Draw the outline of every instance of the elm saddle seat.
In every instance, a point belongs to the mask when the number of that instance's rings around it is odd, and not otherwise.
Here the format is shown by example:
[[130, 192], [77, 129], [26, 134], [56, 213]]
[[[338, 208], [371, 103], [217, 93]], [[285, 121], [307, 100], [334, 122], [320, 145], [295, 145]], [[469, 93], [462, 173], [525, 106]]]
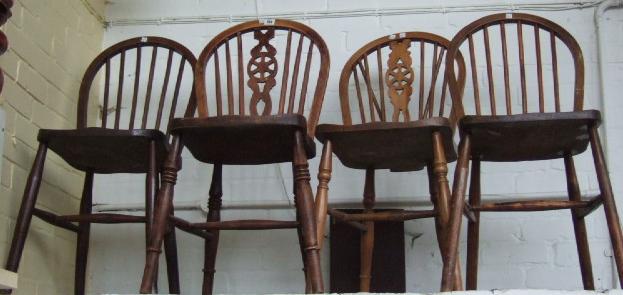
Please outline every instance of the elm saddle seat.
[[455, 161], [457, 157], [452, 139], [452, 129], [449, 119], [442, 117], [434, 117], [417, 121], [405, 122], [375, 122], [352, 125], [344, 125], [322, 124], [318, 126], [316, 137], [323, 143], [330, 139], [333, 145], [333, 151], [344, 165], [350, 168], [361, 169], [373, 168], [378, 169], [389, 169], [393, 171], [416, 171], [424, 168], [433, 161], [433, 149], [432, 136], [433, 132], [439, 131], [442, 135], [447, 162]]
[[117, 173], [146, 173], [149, 168], [149, 156], [150, 141], [156, 141], [156, 155], [158, 168], [161, 170], [162, 163], [169, 149], [169, 145], [163, 132], [153, 129], [118, 130], [95, 127], [77, 129], [63, 130], [41, 129], [38, 135], [39, 142], [47, 144], [49, 149], [57, 154], [73, 167], [82, 171], [89, 171], [100, 174]]
[[600, 112], [596, 110], [585, 110], [585, 111], [550, 113], [533, 113], [513, 115], [483, 116], [465, 116], [459, 122], [459, 127], [461, 134], [469, 133], [472, 141], [472, 155], [483, 161], [496, 161], [500, 162], [513, 161], [542, 160], [563, 158], [566, 154], [575, 155], [580, 154], [587, 149], [589, 142], [588, 128], [592, 126], [599, 126], [601, 122]]
[[[172, 132], [182, 137], [184, 141], [184, 145], [197, 160], [207, 163], [216, 163], [228, 165], [250, 165], [288, 162], [292, 161], [295, 134], [297, 130], [307, 135], [307, 123], [304, 115], [294, 114], [283, 114], [267, 116], [252, 116], [230, 115], [218, 117], [200, 118], [175, 118], [171, 127]], [[306, 135], [305, 150], [308, 159], [315, 156], [315, 144], [312, 138]]]

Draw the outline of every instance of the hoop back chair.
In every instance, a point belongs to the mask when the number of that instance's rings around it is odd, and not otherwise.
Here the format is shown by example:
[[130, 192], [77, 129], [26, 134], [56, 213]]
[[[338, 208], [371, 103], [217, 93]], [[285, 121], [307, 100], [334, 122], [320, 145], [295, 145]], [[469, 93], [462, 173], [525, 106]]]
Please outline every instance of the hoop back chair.
[[[163, 160], [169, 148], [168, 137], [168, 127], [175, 113], [178, 102], [183, 100], [180, 88], [184, 83], [192, 85], [193, 78], [192, 71], [197, 60], [190, 51], [175, 41], [158, 37], [139, 37], [117, 43], [99, 54], [86, 70], [80, 89], [77, 112], [77, 129], [67, 130], [40, 129], [38, 136], [39, 146], [26, 186], [15, 228], [5, 269], [17, 271], [31, 220], [33, 215], [51, 224], [77, 233], [75, 280], [75, 294], [85, 294], [85, 280], [91, 223], [146, 223], [146, 241], [152, 227], [154, 199]], [[73, 167], [86, 173], [79, 215], [58, 215], [35, 207], [41, 182], [47, 149], [52, 150]], [[96, 173], [104, 174], [119, 173], [145, 173], [145, 216], [99, 213], [92, 213], [92, 198], [93, 178]], [[173, 230], [167, 236], [166, 250], [170, 292], [175, 293], [179, 292], [175, 237]], [[93, 97], [103, 97], [101, 120], [89, 119], [89, 100]], [[194, 113], [194, 95], [189, 93], [187, 114]], [[153, 85], [161, 80], [163, 85], [159, 94]], [[159, 69], [162, 62], [167, 62], [165, 71]], [[94, 123], [98, 127], [89, 127], [89, 122]], [[148, 74], [142, 73], [148, 68]], [[113, 73], [118, 69], [118, 76]]]
[[[479, 213], [485, 211], [537, 211], [571, 209], [584, 289], [594, 289], [584, 218], [603, 203], [619, 276], [623, 284], [623, 239], [597, 128], [601, 120], [599, 110], [583, 110], [584, 88], [584, 64], [581, 50], [575, 39], [563, 28], [553, 22], [537, 16], [519, 13], [502, 13], [484, 17], [471, 23], [458, 32], [452, 41], [448, 54], [447, 67], [448, 74], [452, 76], [454, 59], [458, 57], [460, 51], [469, 52], [468, 75], [471, 80], [464, 92], [462, 85], [451, 80], [451, 92], [459, 122], [461, 139], [453, 187], [453, 212], [451, 218], [451, 232], [459, 232], [469, 169], [468, 164], [471, 159], [471, 178], [469, 188], [469, 204], [465, 204], [468, 210], [467, 289], [477, 289], [477, 273], [479, 230]], [[510, 162], [556, 159], [564, 159], [569, 200], [522, 200], [498, 203], [481, 201], [480, 176], [481, 161]], [[573, 160], [573, 156], [585, 151], [590, 143], [600, 189], [600, 195], [587, 199], [582, 199]], [[449, 240], [450, 247], [456, 249], [459, 235], [451, 235]], [[551, 69], [551, 76], [544, 71]], [[450, 251], [450, 255], [456, 255], [456, 251]]]
[[[447, 177], [447, 162], [457, 159], [452, 139], [453, 125], [452, 101], [447, 93], [448, 82], [444, 74], [446, 53], [450, 42], [444, 38], [430, 33], [418, 32], [407, 32], [379, 38], [367, 44], [352, 55], [343, 68], [339, 84], [339, 92], [343, 125], [319, 124], [317, 137], [324, 145], [320, 167], [317, 197], [318, 239], [322, 241], [327, 212], [338, 220], [354, 226], [362, 231], [360, 291], [369, 292], [370, 288], [375, 221], [401, 221], [435, 217], [438, 241], [445, 265], [446, 259], [445, 235], [449, 216], [449, 199], [450, 193]], [[375, 199], [374, 170], [387, 169], [394, 171], [417, 171], [425, 167], [428, 171], [431, 199], [434, 206], [433, 210], [415, 211], [392, 211], [374, 212]], [[333, 151], [346, 167], [366, 170], [363, 198], [364, 211], [360, 214], [349, 214], [337, 209], [327, 209], [328, 197], [328, 185], [331, 175], [331, 159]], [[442, 279], [442, 291], [453, 290], [453, 284], [460, 288], [460, 277], [453, 278], [451, 274]], [[459, 56], [456, 60], [459, 81], [463, 81], [465, 76], [463, 60]]]
[[[153, 235], [144, 274], [141, 292], [149, 292], [163, 237], [163, 232], [169, 223], [206, 231], [213, 237], [206, 241], [203, 290], [203, 294], [211, 294], [213, 288], [214, 270], [220, 230], [245, 230], [297, 228], [306, 278], [306, 292], [323, 292], [311, 189], [307, 160], [315, 155], [314, 134], [327, 82], [329, 69], [329, 53], [324, 41], [314, 30], [297, 22], [285, 20], [275, 20], [266, 22], [254, 21], [242, 23], [223, 32], [210, 41], [200, 55], [195, 71], [198, 117], [173, 120], [173, 146], [165, 163]], [[256, 220], [221, 221], [222, 165], [251, 165], [277, 163], [293, 162], [295, 204], [297, 215], [296, 221]], [[215, 164], [209, 194], [207, 223], [192, 223], [176, 218], [168, 218], [179, 161], [176, 155], [182, 145], [188, 148], [192, 155], [201, 162]], [[313, 99], [308, 107], [308, 97]], [[314, 88], [310, 82], [315, 82]]]

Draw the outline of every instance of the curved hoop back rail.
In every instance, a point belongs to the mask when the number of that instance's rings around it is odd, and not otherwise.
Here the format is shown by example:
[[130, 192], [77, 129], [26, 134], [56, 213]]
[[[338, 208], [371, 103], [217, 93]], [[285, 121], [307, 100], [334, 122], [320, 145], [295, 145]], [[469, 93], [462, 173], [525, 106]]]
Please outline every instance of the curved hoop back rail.
[[197, 67], [195, 71], [198, 114], [201, 117], [232, 115], [249, 116], [259, 116], [289, 114], [307, 115], [308, 133], [313, 136], [317, 124], [326, 87], [330, 63], [328, 49], [321, 37], [312, 29], [302, 24], [286, 20], [275, 20], [271, 22], [250, 21], [233, 27], [216, 36], [205, 48], [198, 59]]
[[[115, 44], [98, 55], [90, 65], [85, 73], [79, 94], [77, 128], [84, 128], [93, 124], [97, 127], [120, 129], [157, 129], [167, 133], [168, 128], [173, 118], [180, 115], [191, 116], [195, 110], [195, 104], [193, 84], [193, 73], [196, 62], [194, 55], [184, 46], [174, 41], [158, 37], [138, 37]], [[97, 103], [92, 98], [99, 98], [100, 111], [96, 119], [89, 117], [88, 108], [90, 104]], [[181, 102], [188, 102], [184, 114], [177, 107]]]
[[[501, 13], [485, 17], [467, 26], [457, 33], [453, 39], [447, 60], [452, 60], [460, 54], [459, 50], [469, 52], [466, 88], [456, 88], [457, 92], [453, 97], [460, 99], [457, 110], [460, 114], [491, 115], [508, 115], [535, 112], [581, 111], [583, 107], [584, 77], [584, 63], [581, 50], [577, 42], [565, 29], [546, 19], [533, 15], [518, 13]], [[446, 67], [452, 72], [453, 64], [448, 61]], [[503, 83], [495, 83], [496, 77], [502, 77]]]

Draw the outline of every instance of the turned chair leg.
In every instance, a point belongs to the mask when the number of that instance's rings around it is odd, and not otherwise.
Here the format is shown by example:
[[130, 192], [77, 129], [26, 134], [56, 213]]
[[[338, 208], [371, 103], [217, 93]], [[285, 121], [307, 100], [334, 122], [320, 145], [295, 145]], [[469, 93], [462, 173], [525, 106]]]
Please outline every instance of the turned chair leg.
[[[297, 226], [298, 243], [303, 265], [302, 270], [304, 274], [305, 282], [305, 293], [312, 293], [312, 284], [310, 280], [311, 278], [307, 271], [306, 264], [307, 264], [304, 244], [302, 228]], [[297, 200], [296, 196], [297, 192], [297, 186], [295, 182], [293, 182], [294, 202], [295, 208], [297, 208]], [[300, 224], [300, 217], [297, 213], [296, 217], [296, 221]], [[293, 169], [293, 176], [295, 172]]]
[[[332, 144], [330, 140], [327, 140], [324, 145], [319, 167], [318, 178], [318, 184], [316, 193], [315, 206], [316, 227], [317, 231], [317, 238], [319, 250], [321, 251], [325, 237], [325, 229], [327, 217], [328, 203], [328, 184], [331, 178], [332, 162]], [[311, 287], [310, 276], [307, 275], [305, 264], [305, 259], [303, 259], [303, 268], [306, 278], [306, 293], [311, 293]], [[304, 258], [304, 251], [302, 238], [302, 234], [299, 227], [299, 244], [301, 247], [301, 252]]]
[[[311, 277], [308, 274], [306, 266], [306, 259], [304, 243], [303, 238], [303, 234], [301, 229], [300, 226], [297, 230], [298, 237], [299, 243], [299, 247], [302, 259], [303, 266], [302, 270], [304, 275], [305, 281], [305, 293], [310, 294], [308, 293], [312, 293]], [[297, 217], [297, 222], [301, 223], [300, 222]]]
[[147, 253], [145, 266], [142, 280], [140, 288], [140, 293], [146, 294], [151, 293], [157, 270], [158, 260], [164, 237], [167, 231], [169, 215], [172, 211], [172, 203], [178, 168], [180, 163], [179, 154], [181, 150], [181, 143], [179, 137], [174, 137], [171, 149], [164, 164], [162, 176], [162, 184], [158, 192], [157, 203], [154, 212], [154, 221], [151, 232], [149, 245], [146, 249]]
[[[219, 230], [212, 230], [208, 232], [212, 235], [210, 238], [204, 241], [204, 254], [203, 285], [202, 294], [206, 295], [214, 293], [213, 292], [215, 269], [215, 265], [218, 247], [219, 237]], [[221, 217], [220, 212], [222, 204], [222, 164], [215, 164], [214, 166], [211, 184], [209, 192], [209, 196], [208, 207], [209, 211], [207, 217], [207, 221], [220, 221]]]
[[[175, 231], [175, 227], [171, 226], [167, 232], [164, 237], [164, 245], [165, 257], [167, 268], [167, 275], [169, 287], [169, 294], [180, 294], [179, 273], [179, 269], [177, 257], [178, 257], [177, 250], [176, 236]], [[173, 215], [173, 211], [171, 211], [171, 215]]]
[[332, 141], [327, 140], [324, 145], [319, 167], [318, 178], [318, 183], [316, 195], [315, 206], [316, 211], [315, 211], [317, 227], [317, 239], [319, 244], [319, 248], [322, 249], [323, 244], [325, 237], [325, 229], [327, 217], [328, 203], [328, 192], [329, 188], [328, 185], [331, 178], [332, 168]]
[[39, 190], [47, 151], [47, 145], [44, 143], [40, 143], [38, 149], [34, 162], [28, 177], [27, 182], [23, 196], [19, 213], [17, 218], [10, 250], [5, 268], [6, 269], [13, 272], [17, 272], [21, 258], [28, 232]]
[[[360, 292], [370, 292], [371, 277], [372, 269], [375, 233], [374, 234], [375, 225], [374, 221], [364, 221], [363, 223], [366, 228], [366, 230], [362, 233], [360, 245]], [[374, 213], [375, 197], [375, 187], [374, 178], [375, 170], [371, 168], [366, 170], [363, 198], [364, 213]]]
[[[582, 277], [583, 285], [585, 290], [595, 290], [588, 240], [587, 237], [587, 232], [584, 218], [578, 215], [577, 210], [571, 209], [574, 230]], [[564, 159], [567, 183], [567, 188], [570, 201], [581, 201], [581, 194], [574, 164], [573, 159], [571, 155], [566, 155]]]
[[[467, 243], [466, 279], [466, 290], [476, 290], [477, 288], [479, 249], [479, 234], [480, 212], [473, 212], [474, 220], [468, 220]], [[481, 201], [480, 178], [480, 171], [481, 163], [479, 159], [472, 160], [471, 177], [469, 188], [469, 203], [472, 207], [479, 206]]]
[[453, 182], [452, 199], [449, 225], [447, 233], [447, 243], [448, 251], [441, 255], [448, 255], [443, 266], [442, 275], [441, 291], [451, 291], [454, 285], [454, 281], [453, 274], [456, 273], [456, 268], [458, 253], [458, 246], [463, 209], [465, 197], [465, 192], [467, 184], [467, 180], [469, 173], [469, 163], [471, 151], [471, 140], [469, 135], [465, 135], [461, 140], [459, 147], [459, 153]]
[[[442, 136], [439, 132], [433, 132], [433, 161], [432, 168], [435, 190], [435, 204], [438, 214], [435, 218], [440, 251], [443, 259], [448, 257], [447, 252], [451, 250], [447, 246], [447, 238], [450, 209], [450, 191], [447, 176], [448, 168]], [[453, 282], [452, 290], [458, 290], [462, 289], [462, 283], [459, 263], [455, 263], [455, 270], [452, 276]], [[444, 260], [444, 265], [448, 262]]]
[[623, 286], [623, 237], [620, 223], [609, 177], [599, 135], [596, 126], [591, 126], [589, 129], [590, 142], [600, 190], [605, 212], [608, 227], [619, 278], [619, 286]]
[[[85, 294], [85, 286], [88, 255], [90, 232], [90, 222], [81, 222], [79, 225], [79, 230], [77, 234], [77, 242], [75, 262], [75, 272], [74, 293], [77, 295], [81, 295]], [[80, 208], [80, 214], [91, 214], [92, 210], [92, 200], [93, 174], [92, 172], [87, 172], [85, 176]]]
[[314, 212], [314, 203], [313, 196], [310, 184], [310, 177], [304, 145], [305, 140], [303, 135], [299, 130], [295, 134], [295, 142], [293, 154], [293, 161], [294, 179], [296, 187], [295, 192], [295, 201], [299, 223], [301, 230], [306, 262], [305, 265], [307, 276], [309, 276], [309, 281], [311, 285], [311, 292], [316, 293], [323, 293], [324, 291], [320, 262], [319, 250], [317, 238], [316, 223]]

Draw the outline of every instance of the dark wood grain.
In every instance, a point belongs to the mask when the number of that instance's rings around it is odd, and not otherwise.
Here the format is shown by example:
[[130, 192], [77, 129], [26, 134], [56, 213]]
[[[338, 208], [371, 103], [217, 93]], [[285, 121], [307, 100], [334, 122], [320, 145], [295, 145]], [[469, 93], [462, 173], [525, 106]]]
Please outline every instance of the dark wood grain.
[[[449, 214], [449, 190], [447, 176], [447, 163], [457, 159], [452, 139], [455, 122], [452, 107], [445, 107], [445, 95], [448, 81], [443, 68], [449, 41], [437, 35], [423, 32], [407, 32], [379, 38], [366, 44], [352, 55], [342, 70], [339, 85], [339, 93], [343, 125], [323, 124], [318, 126], [316, 136], [347, 167], [366, 170], [363, 203], [365, 212], [354, 214], [332, 208], [326, 209], [328, 181], [331, 172], [330, 165], [323, 164], [318, 179], [322, 182], [317, 199], [317, 219], [322, 220], [329, 214], [339, 221], [361, 230], [360, 261], [360, 291], [369, 292], [372, 280], [374, 248], [375, 222], [388, 221], [401, 221], [422, 218], [435, 218], [439, 244], [442, 253], [446, 253], [445, 235]], [[375, 212], [374, 207], [374, 170], [389, 169], [393, 171], [416, 171], [428, 166], [435, 167], [435, 173], [430, 175], [433, 210], [401, 211], [387, 211]], [[465, 80], [465, 66], [462, 58], [457, 58], [458, 84], [463, 85]], [[460, 271], [448, 273], [446, 280], [456, 281], [456, 289], [461, 289]], [[419, 67], [414, 67], [411, 55], [419, 50]], [[373, 79], [371, 66], [376, 67], [379, 79]], [[319, 239], [324, 239], [324, 229], [320, 228], [317, 235]], [[384, 106], [386, 94], [393, 108]], [[441, 91], [436, 91], [438, 80], [442, 80]], [[426, 48], [432, 48], [432, 54], [425, 54]], [[356, 99], [350, 100], [351, 91], [355, 93]], [[376, 64], [368, 62], [369, 58], [376, 59]], [[351, 118], [352, 114], [359, 114], [359, 118]], [[390, 52], [383, 57], [383, 49]], [[412, 95], [416, 101], [411, 103]]]
[[[7, 268], [16, 272], [20, 261], [31, 218], [34, 215], [51, 224], [77, 233], [76, 260], [74, 294], [85, 294], [86, 271], [89, 248], [90, 223], [116, 224], [121, 223], [145, 223], [145, 230], [149, 237], [151, 221], [151, 209], [157, 184], [158, 175], [162, 167], [162, 162], [169, 148], [166, 126], [160, 127], [161, 116], [168, 122], [170, 116], [164, 116], [163, 110], [168, 77], [158, 102], [159, 106], [155, 123], [147, 125], [149, 105], [151, 101], [148, 94], [144, 109], [139, 107], [138, 93], [143, 85], [140, 81], [141, 48], [153, 47], [149, 79], [146, 92], [150, 94], [154, 77], [157, 48], [168, 49], [169, 59], [165, 75], [169, 75], [173, 53], [182, 57], [181, 61], [190, 65], [191, 70], [195, 64], [195, 59], [191, 52], [180, 44], [168, 39], [156, 37], [139, 37], [120, 42], [106, 49], [94, 59], [85, 72], [78, 95], [77, 122], [77, 129], [60, 130], [40, 129], [37, 139], [40, 145], [28, 182], [17, 222], [7, 263]], [[53, 151], [71, 166], [86, 173], [79, 214], [61, 215], [35, 208], [46, 152], [49, 149]], [[138, 173], [146, 175], [145, 216], [101, 213], [92, 213], [92, 190], [94, 174], [108, 174], [111, 173]], [[88, 126], [86, 122], [97, 122], [88, 118], [90, 99], [97, 99], [98, 90], [91, 91], [91, 87], [98, 74], [103, 72], [104, 77], [102, 119], [96, 126]], [[134, 69], [132, 93], [124, 93], [123, 89], [132, 75], [125, 74], [130, 51], [136, 51], [136, 64]], [[171, 293], [179, 293], [177, 264], [167, 263]], [[125, 96], [132, 98], [128, 124], [120, 124], [127, 114], [121, 114]], [[176, 260], [176, 251], [171, 240], [175, 235], [169, 234], [167, 252], [171, 262]], [[136, 118], [141, 116], [135, 113], [141, 108], [145, 111], [139, 130], [134, 128]], [[187, 113], [193, 113], [195, 104], [193, 95], [187, 99], [190, 108]], [[179, 89], [177, 85], [174, 93], [173, 103], [177, 103]], [[119, 67], [112, 67], [112, 59], [119, 60]], [[116, 91], [111, 86], [112, 81], [111, 77], [115, 77]], [[110, 98], [112, 92], [116, 92], [116, 98]], [[169, 109], [175, 112], [175, 105]], [[108, 116], [109, 111], [115, 113]], [[182, 80], [178, 77], [177, 84]]]
[[[197, 113], [188, 113], [188, 117], [174, 119], [171, 125], [172, 143], [163, 166], [163, 184], [158, 196], [159, 202], [155, 210], [154, 222], [140, 292], [149, 293], [153, 284], [164, 235], [171, 223], [190, 233], [207, 233], [210, 237], [205, 243], [204, 276], [202, 294], [211, 294], [214, 284], [215, 265], [220, 230], [258, 230], [296, 228], [301, 246], [307, 292], [320, 293], [324, 291], [320, 266], [316, 221], [307, 160], [315, 155], [315, 146], [313, 138], [324, 96], [329, 70], [329, 57], [326, 45], [317, 33], [303, 24], [286, 20], [275, 20], [274, 24], [267, 25], [257, 21], [243, 23], [226, 30], [212, 39], [202, 51], [194, 70]], [[297, 216], [295, 221], [285, 220], [221, 220], [222, 173], [223, 165], [251, 165], [277, 163], [290, 161], [293, 166]], [[177, 170], [180, 166], [179, 158], [182, 146], [187, 147], [193, 156], [201, 162], [212, 163], [215, 167], [209, 195], [209, 214], [206, 222], [189, 222], [181, 218], [169, 215], [177, 176]], [[275, 36], [287, 32], [287, 38], [285, 46], [286, 69], [279, 62], [279, 53], [283, 54], [284, 46], [275, 42]], [[234, 111], [233, 70], [238, 70], [239, 109]], [[308, 85], [312, 80], [315, 84], [310, 113], [306, 116]], [[234, 39], [237, 43], [237, 68], [231, 66], [231, 50], [228, 43]], [[221, 89], [220, 65], [225, 62], [226, 89]], [[292, 39], [298, 37], [298, 44], [294, 60], [290, 60]], [[316, 51], [321, 65], [316, 73], [311, 69]], [[244, 67], [243, 48], [249, 48], [251, 56]], [[207, 99], [214, 99], [217, 107], [216, 112], [209, 113], [208, 106], [212, 102]], [[214, 79], [214, 96], [206, 89], [210, 79]], [[244, 81], [251, 92], [250, 100], [244, 99]], [[227, 112], [223, 110], [223, 90], [227, 92]], [[278, 90], [279, 100], [271, 98], [271, 89]], [[302, 61], [303, 44], [308, 45], [305, 61]], [[296, 88], [302, 74], [301, 89]], [[213, 71], [207, 67], [210, 63], [215, 65]], [[290, 62], [294, 63], [290, 79]], [[284, 74], [280, 77], [276, 76], [281, 70]]]
[[[477, 289], [478, 231], [480, 211], [538, 211], [570, 209], [580, 261], [584, 289], [594, 289], [594, 285], [584, 221], [585, 216], [603, 204], [620, 282], [623, 283], [623, 237], [604, 161], [597, 129], [601, 122], [601, 114], [595, 110], [583, 110], [584, 90], [584, 62], [581, 50], [576, 40], [562, 27], [542, 17], [521, 13], [505, 13], [486, 16], [467, 25], [457, 33], [450, 44], [446, 64], [447, 71], [450, 75], [451, 92], [455, 112], [458, 116], [461, 139], [453, 192], [453, 210], [450, 223], [449, 242], [451, 248], [458, 247], [462, 210], [466, 209], [474, 214], [469, 223], [468, 242], [467, 289]], [[480, 161], [517, 162], [564, 158], [569, 200], [549, 200], [545, 199], [527, 200], [518, 199], [499, 203], [480, 201]], [[504, 80], [507, 109], [506, 115], [496, 115], [494, 106], [489, 115], [480, 112], [474, 59], [479, 53], [488, 59], [491, 55], [491, 49], [486, 47], [484, 52], [476, 52], [472, 43], [473, 35], [482, 33], [487, 40], [487, 28], [499, 25], [502, 42], [501, 53], [504, 75], [489, 75], [489, 85], [497, 76]], [[600, 195], [585, 200], [581, 195], [572, 157], [585, 152], [590, 142], [600, 187]], [[475, 97], [475, 108], [467, 108], [463, 105], [471, 101], [460, 83], [455, 82], [454, 63], [464, 42], [469, 46], [474, 85], [471, 95]], [[518, 54], [522, 111], [515, 115], [510, 105], [511, 98], [509, 89], [513, 89], [509, 76], [508, 55], [506, 42], [518, 45]], [[526, 72], [525, 51], [534, 50], [536, 59], [537, 96], [531, 99], [527, 89], [526, 76], [532, 74]], [[565, 51], [569, 52], [573, 61], [570, 81], [560, 81], [558, 63], [559, 43], [563, 43]], [[543, 58], [548, 48], [551, 54], [553, 91], [546, 91]], [[564, 105], [559, 87], [563, 85], [573, 85], [573, 109], [562, 110]], [[464, 202], [470, 158], [473, 162], [472, 181], [470, 185], [470, 204], [466, 207]], [[534, 48], [525, 48], [524, 33], [526, 27], [534, 32]], [[515, 26], [517, 30], [516, 40], [506, 33], [509, 26]], [[549, 46], [542, 46], [541, 38], [545, 33], [549, 38]], [[451, 250], [450, 265], [454, 265], [456, 253]], [[534, 111], [529, 109], [530, 104], [539, 105]], [[444, 267], [444, 275], [452, 270]], [[445, 282], [446, 289], [451, 283]]]

